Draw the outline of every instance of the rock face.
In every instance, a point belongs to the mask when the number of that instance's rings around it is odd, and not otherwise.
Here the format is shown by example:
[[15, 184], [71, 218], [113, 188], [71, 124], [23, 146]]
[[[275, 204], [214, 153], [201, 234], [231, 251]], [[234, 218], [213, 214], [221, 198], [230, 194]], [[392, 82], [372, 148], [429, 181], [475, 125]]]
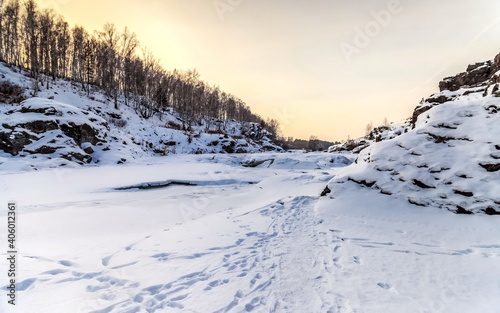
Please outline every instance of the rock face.
[[346, 169], [329, 183], [328, 187], [333, 197], [342, 193], [345, 189], [360, 188], [375, 190], [383, 194], [404, 199], [417, 206], [442, 208], [459, 214], [484, 214], [493, 215], [500, 214], [500, 113], [500, 98], [497, 93], [498, 73], [500, 62], [500, 54], [492, 61], [480, 63], [469, 66], [466, 72], [445, 80], [440, 84], [441, 92], [432, 96], [416, 108], [411, 120], [411, 129], [397, 137], [376, 143], [361, 151], [355, 165]]
[[467, 70], [464, 72], [452, 77], [448, 77], [442, 80], [439, 84], [440, 91], [448, 90], [451, 91], [456, 91], [463, 87], [469, 88], [479, 86], [483, 86], [483, 83], [492, 80], [493, 76], [497, 76], [495, 83], [498, 83], [498, 72], [500, 69], [500, 54], [498, 54], [493, 61], [489, 61], [477, 63], [468, 66]]
[[453, 77], [448, 77], [443, 80], [439, 84], [440, 91], [448, 90], [452, 91], [456, 91], [463, 87], [473, 87], [488, 80], [494, 72], [493, 62], [489, 61], [483, 63], [477, 63], [473, 65], [469, 65], [466, 72], [461, 73]]
[[62, 158], [82, 164], [91, 162], [94, 149], [91, 147], [105, 142], [108, 135], [108, 126], [105, 120], [90, 112], [76, 108], [76, 107], [51, 100], [36, 98], [32, 98], [22, 102], [20, 106], [13, 106], [11, 110], [7, 111], [0, 127], [0, 150], [13, 156], [32, 154], [45, 155], [49, 158]]
[[492, 60], [473, 64], [468, 66], [465, 72], [460, 73], [455, 76], [444, 78], [439, 84], [440, 92], [432, 95], [415, 108], [409, 124], [414, 127], [419, 116], [429, 110], [433, 107], [444, 103], [458, 99], [462, 96], [466, 96], [471, 94], [480, 93], [484, 96], [491, 95], [500, 96], [499, 90], [500, 76], [500, 53]]

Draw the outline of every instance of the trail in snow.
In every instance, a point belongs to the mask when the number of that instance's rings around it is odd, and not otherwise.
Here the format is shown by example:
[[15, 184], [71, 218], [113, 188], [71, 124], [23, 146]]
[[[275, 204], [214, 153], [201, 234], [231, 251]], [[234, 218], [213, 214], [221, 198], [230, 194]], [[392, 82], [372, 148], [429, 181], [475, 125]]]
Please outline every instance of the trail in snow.
[[[110, 312], [163, 312], [169, 308], [187, 312], [334, 312], [329, 277], [334, 269], [326, 242], [327, 233], [318, 234], [315, 227], [319, 222], [314, 215], [314, 204], [317, 199], [313, 197], [296, 197], [277, 202], [243, 216], [227, 216], [229, 222], [236, 223], [243, 233], [233, 244], [213, 247], [188, 253], [172, 252], [148, 251], [147, 262], [144, 262], [144, 246], [153, 247], [147, 242], [157, 242], [154, 237], [145, 238], [140, 244], [132, 243], [121, 250], [102, 258], [102, 266], [99, 271], [79, 272], [77, 264], [67, 261], [51, 261], [55, 268], [23, 282], [22, 291], [33, 285], [39, 289], [52, 288], [56, 285], [80, 284], [88, 295], [94, 295], [93, 299], [87, 301], [87, 307], [83, 306], [82, 311], [95, 313]], [[179, 275], [172, 275], [172, 279], [149, 285], [142, 283], [140, 277], [126, 278], [135, 267], [147, 267], [151, 265], [164, 271], [175, 269], [180, 264]], [[252, 214], [267, 218], [271, 221], [266, 231], [253, 231], [252, 225], [243, 222], [244, 216]], [[40, 261], [50, 261], [34, 256], [29, 256]]]

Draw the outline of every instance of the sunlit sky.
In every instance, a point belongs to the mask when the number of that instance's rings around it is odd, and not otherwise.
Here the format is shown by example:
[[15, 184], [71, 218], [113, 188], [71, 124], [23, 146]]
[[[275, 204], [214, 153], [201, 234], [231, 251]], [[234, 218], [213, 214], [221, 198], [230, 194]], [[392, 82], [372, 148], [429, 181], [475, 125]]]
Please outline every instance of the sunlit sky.
[[496, 0], [394, 0], [322, 0], [306, 1], [278, 0], [80, 0], [39, 0], [41, 7], [53, 7], [72, 24], [84, 25], [89, 31], [101, 28], [107, 22], [114, 23], [120, 31], [126, 26], [136, 33], [142, 44], [152, 50], [167, 70], [196, 68], [205, 81], [235, 95], [245, 101], [257, 114], [279, 120], [284, 135], [307, 139], [312, 135], [328, 140], [340, 140], [362, 136], [368, 123], [382, 124], [384, 118], [396, 122], [407, 118], [420, 100], [438, 90], [437, 84], [444, 77], [463, 71], [469, 63], [491, 59], [500, 51], [500, 1]]

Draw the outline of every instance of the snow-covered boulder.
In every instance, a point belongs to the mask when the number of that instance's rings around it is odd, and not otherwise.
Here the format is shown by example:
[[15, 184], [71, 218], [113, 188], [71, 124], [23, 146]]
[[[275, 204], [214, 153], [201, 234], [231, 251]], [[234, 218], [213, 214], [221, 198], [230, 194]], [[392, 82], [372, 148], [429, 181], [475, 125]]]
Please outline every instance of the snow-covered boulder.
[[52, 100], [37, 98], [32, 98], [24, 101], [19, 106], [9, 106], [5, 105], [2, 123], [0, 125], [0, 149], [5, 153], [13, 156], [40, 155], [50, 159], [61, 158], [81, 164], [92, 162], [92, 153], [107, 140], [109, 128], [106, 121], [92, 112], [86, 111], [73, 106]]
[[336, 152], [340, 152], [347, 151], [354, 153], [358, 153], [372, 144], [380, 141], [392, 139], [408, 131], [411, 125], [407, 122], [403, 123], [392, 123], [386, 126], [380, 126], [373, 129], [370, 133], [363, 137], [356, 139], [346, 141], [346, 142], [334, 145], [328, 148], [328, 151], [332, 153]]

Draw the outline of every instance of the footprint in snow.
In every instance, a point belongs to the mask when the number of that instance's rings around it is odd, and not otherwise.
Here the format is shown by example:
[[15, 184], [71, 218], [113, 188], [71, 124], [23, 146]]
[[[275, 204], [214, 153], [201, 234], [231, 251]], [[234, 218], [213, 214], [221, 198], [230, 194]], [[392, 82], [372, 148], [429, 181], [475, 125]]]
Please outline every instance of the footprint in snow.
[[389, 290], [391, 287], [391, 285], [386, 283], [382, 283], [380, 282], [376, 284], [378, 285], [377, 286], [386, 290]]
[[111, 256], [108, 256], [102, 259], [102, 265], [107, 267], [109, 264], [110, 259], [112, 258], [112, 254]]

